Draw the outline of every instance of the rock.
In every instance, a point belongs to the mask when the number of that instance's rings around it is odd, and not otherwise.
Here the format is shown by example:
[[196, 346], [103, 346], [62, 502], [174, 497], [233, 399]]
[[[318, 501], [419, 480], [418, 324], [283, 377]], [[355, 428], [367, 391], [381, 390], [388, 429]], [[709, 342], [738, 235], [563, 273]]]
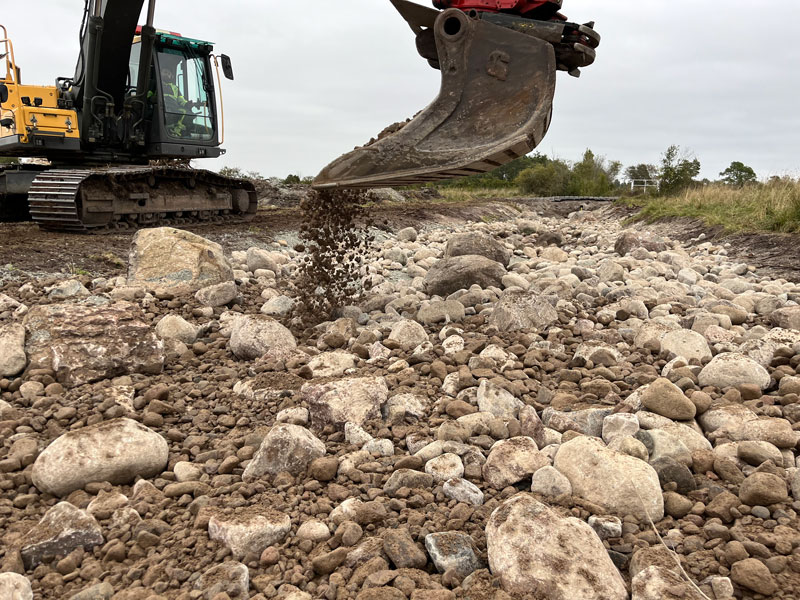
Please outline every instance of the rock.
[[487, 484], [494, 488], [499, 490], [530, 477], [541, 468], [551, 465], [547, 456], [539, 452], [535, 443], [531, 438], [523, 437], [516, 437], [497, 442], [493, 447], [482, 468], [483, 477]]
[[285, 471], [295, 475], [304, 473], [312, 461], [325, 455], [326, 451], [325, 444], [304, 427], [288, 424], [280, 424], [274, 426], [264, 439], [255, 455], [246, 468], [242, 476], [245, 480], [258, 478], [268, 475], [273, 476]]
[[347, 422], [363, 425], [367, 420], [379, 417], [381, 407], [388, 399], [388, 388], [384, 379], [380, 377], [367, 377], [346, 379], [320, 384], [305, 384], [301, 390], [301, 398], [308, 404], [312, 425], [320, 430], [329, 424], [342, 429]]
[[708, 598], [673, 572], [658, 566], [651, 566], [637, 573], [632, 582], [632, 600], [708, 600]]
[[666, 488], [668, 484], [672, 483], [676, 485], [675, 491], [680, 494], [685, 495], [697, 488], [696, 483], [691, 472], [687, 466], [670, 457], [663, 457], [650, 463], [658, 475], [662, 488]]
[[26, 316], [23, 323], [27, 332], [26, 352], [30, 361], [30, 368], [47, 369], [54, 371], [59, 382], [70, 387], [132, 373], [160, 374], [164, 363], [164, 345], [144, 320], [144, 314], [138, 306], [123, 301], [112, 305], [100, 306], [73, 304], [61, 304], [41, 305], [33, 307]]
[[314, 378], [331, 377], [341, 377], [347, 370], [355, 368], [356, 364], [358, 358], [353, 354], [346, 352], [324, 352], [312, 358], [308, 364]]
[[476, 506], [481, 506], [484, 502], [484, 494], [479, 488], [470, 482], [460, 478], [455, 478], [444, 483], [443, 490], [447, 497], [457, 501], [462, 502]]
[[614, 439], [618, 437], [633, 436], [639, 431], [639, 421], [635, 415], [625, 413], [611, 414], [603, 419], [602, 438], [606, 443], [610, 443]]
[[687, 498], [675, 492], [665, 492], [664, 497], [665, 513], [673, 518], [680, 519], [688, 515], [693, 507], [693, 502]]
[[742, 503], [752, 506], [760, 505], [765, 506], [789, 501], [787, 486], [784, 480], [777, 475], [765, 472], [757, 472], [746, 477], [739, 487], [739, 497]]
[[623, 580], [595, 532], [584, 522], [575, 518], [563, 518], [530, 495], [518, 494], [500, 505], [492, 514], [486, 527], [486, 538], [490, 570], [500, 581], [504, 590], [510, 594], [519, 594], [526, 597], [603, 598], [610, 600], [627, 600], [628, 596]]
[[621, 353], [610, 345], [596, 341], [581, 343], [576, 350], [574, 357], [582, 359], [586, 361], [592, 361], [595, 365], [614, 366], [623, 360]]
[[416, 546], [407, 528], [401, 528], [397, 529], [390, 529], [384, 535], [384, 540], [383, 549], [386, 554], [398, 569], [408, 568], [423, 569], [427, 563], [427, 557], [423, 551]]
[[397, 422], [409, 417], [416, 419], [421, 419], [425, 417], [427, 409], [427, 399], [413, 394], [399, 394], [390, 398], [385, 405], [384, 410], [385, 418], [391, 422]]
[[158, 322], [155, 329], [156, 335], [162, 339], [175, 339], [180, 341], [187, 345], [193, 344], [197, 338], [198, 332], [196, 327], [181, 317], [176, 315], [167, 315]]
[[714, 357], [700, 372], [698, 379], [701, 386], [714, 386], [720, 389], [739, 386], [745, 384], [756, 384], [763, 390], [770, 386], [770, 376], [766, 369], [753, 360], [741, 354], [733, 353], [723, 353]]
[[657, 566], [665, 570], [677, 574], [680, 572], [675, 561], [672, 551], [663, 545], [659, 544], [654, 546], [645, 547], [635, 550], [630, 560], [629, 571], [631, 578], [635, 578], [639, 573], [652, 566]]
[[412, 227], [407, 227], [400, 230], [396, 235], [397, 240], [403, 242], [416, 242], [418, 235], [417, 230]]
[[579, 436], [561, 445], [556, 455], [554, 465], [556, 469], [568, 478], [572, 486], [573, 494], [601, 506], [610, 513], [621, 517], [632, 515], [641, 520], [646, 520], [648, 516], [654, 521], [660, 520], [664, 515], [663, 499], [657, 473], [651, 466], [638, 459], [608, 449], [597, 439]]
[[478, 232], [467, 232], [450, 236], [446, 245], [444, 255], [447, 258], [462, 256], [477, 255], [482, 256], [503, 265], [507, 265], [511, 255], [509, 251], [495, 238], [484, 233]]
[[90, 296], [90, 293], [80, 281], [74, 280], [70, 280], [60, 282], [52, 286], [46, 287], [44, 291], [45, 291], [50, 299], [58, 300], [72, 298]]
[[131, 419], [122, 418], [103, 422], [65, 433], [52, 442], [38, 457], [33, 465], [31, 477], [34, 484], [39, 490], [57, 496], [64, 496], [76, 490], [83, 489], [89, 482], [108, 482], [115, 485], [123, 485], [133, 482], [136, 477], [149, 478], [162, 472], [167, 464], [169, 452], [167, 443], [160, 435]]
[[319, 543], [328, 540], [331, 536], [330, 530], [326, 524], [317, 520], [309, 520], [302, 524], [298, 529], [295, 537], [300, 540], [309, 540], [315, 543]]
[[202, 599], [207, 600], [216, 600], [218, 594], [225, 593], [231, 598], [238, 600], [248, 598], [250, 584], [249, 571], [246, 565], [238, 562], [229, 561], [211, 567], [204, 571], [194, 584], [194, 589], [202, 591]]
[[622, 265], [611, 259], [607, 259], [600, 262], [597, 270], [597, 274], [601, 282], [620, 282], [624, 281], [625, 275], [625, 270]]
[[589, 517], [588, 523], [602, 541], [611, 538], [618, 538], [622, 537], [622, 523], [620, 519], [616, 517], [605, 517], [593, 515]]
[[247, 270], [253, 273], [258, 270], [268, 270], [278, 274], [280, 269], [277, 263], [274, 259], [271, 252], [255, 247], [250, 247], [246, 252], [246, 262]]
[[204, 287], [197, 291], [195, 295], [196, 300], [204, 306], [211, 307], [217, 307], [224, 306], [234, 301], [238, 295], [238, 289], [234, 281], [224, 281], [220, 283]]
[[465, 316], [465, 308], [463, 304], [456, 300], [447, 300], [443, 301], [432, 301], [421, 306], [416, 316], [417, 320], [425, 325], [429, 325], [438, 323], [459, 322], [463, 320]]
[[737, 456], [746, 463], [758, 467], [769, 459], [778, 467], [783, 467], [783, 457], [779, 448], [769, 442], [756, 440], [758, 441], [743, 441], [737, 444]]
[[425, 472], [431, 475], [435, 482], [443, 483], [449, 480], [460, 478], [464, 475], [464, 466], [461, 459], [458, 455], [450, 453], [445, 453], [427, 462], [425, 466]]
[[291, 332], [276, 320], [264, 315], [246, 315], [235, 319], [231, 328], [230, 348], [236, 357], [245, 360], [251, 360], [267, 356], [280, 359], [286, 357], [296, 349], [297, 343]]
[[433, 487], [434, 478], [431, 474], [421, 472], [410, 469], [397, 469], [392, 474], [384, 485], [383, 490], [386, 495], [393, 498], [400, 488], [416, 489], [428, 489]]
[[790, 306], [775, 310], [770, 315], [770, 320], [773, 325], [780, 328], [785, 329], [800, 330], [800, 306]]
[[415, 321], [404, 319], [397, 322], [392, 328], [388, 339], [397, 343], [405, 350], [410, 350], [423, 343], [428, 341], [428, 337], [424, 327]]
[[258, 506], [236, 509], [231, 516], [211, 516], [208, 525], [208, 531], [210, 540], [219, 540], [229, 547], [234, 557], [238, 559], [250, 554], [260, 555], [267, 547], [282, 542], [288, 534], [291, 528], [291, 520], [289, 516], [266, 507]]
[[664, 458], [669, 458], [676, 461], [681, 464], [688, 466], [692, 465], [692, 452], [678, 437], [667, 431], [659, 429], [637, 431], [636, 438], [644, 444], [648, 452], [648, 460], [651, 464]]
[[558, 313], [553, 305], [545, 298], [534, 292], [525, 291], [505, 290], [497, 302], [489, 320], [490, 324], [495, 326], [501, 331], [508, 332], [519, 331], [542, 332], [558, 321]]
[[233, 272], [223, 253], [222, 246], [189, 232], [167, 227], [162, 228], [141, 229], [134, 236], [130, 250], [127, 281], [128, 285], [142, 287], [156, 293], [167, 292], [176, 295], [190, 294], [208, 286], [234, 280]]
[[448, 532], [432, 533], [425, 536], [425, 547], [438, 571], [444, 573], [449, 571], [456, 574], [458, 580], [462, 580], [475, 571], [485, 567], [476, 555], [471, 536], [467, 534], [453, 531]]
[[768, 596], [774, 593], [778, 590], [778, 585], [774, 577], [767, 566], [759, 560], [755, 558], [748, 558], [734, 563], [731, 568], [731, 580], [744, 588], [763, 595]]
[[548, 465], [539, 469], [533, 474], [531, 488], [531, 492], [539, 494], [549, 499], [554, 499], [560, 496], [572, 494], [572, 487], [569, 481], [566, 477], [553, 467]]
[[645, 408], [655, 413], [674, 420], [689, 420], [694, 418], [696, 414], [696, 406], [690, 399], [685, 396], [682, 390], [665, 378], [660, 378], [648, 385], [641, 395], [642, 403]]
[[283, 318], [289, 315], [295, 306], [295, 302], [292, 298], [285, 295], [281, 295], [270, 299], [264, 303], [260, 310], [261, 314], [276, 318]]
[[31, 570], [40, 564], [45, 556], [52, 555], [65, 556], [77, 548], [81, 547], [88, 550], [103, 543], [104, 539], [99, 525], [93, 517], [67, 502], [60, 502], [47, 511], [39, 523], [26, 534], [20, 552], [26, 569]]
[[499, 263], [482, 256], [467, 255], [441, 259], [430, 268], [424, 278], [424, 292], [431, 296], [436, 295], [445, 297], [461, 289], [467, 289], [476, 284], [482, 288], [501, 285], [502, 277], [506, 275], [506, 269]]
[[508, 391], [487, 380], [483, 380], [480, 385], [477, 392], [477, 401], [480, 412], [489, 413], [501, 418], [510, 419], [517, 417], [520, 410], [525, 404]]
[[110, 600], [114, 593], [114, 588], [107, 581], [99, 584], [93, 585], [75, 594], [68, 599], [70, 600]]
[[702, 361], [710, 360], [713, 356], [705, 338], [699, 333], [685, 329], [667, 332], [661, 340], [661, 351], [678, 356], [682, 357], [690, 361], [694, 359]]
[[19, 324], [12, 323], [0, 326], [0, 378], [16, 376], [23, 371], [27, 363], [27, 357], [25, 351], [25, 342], [26, 332], [24, 327]]
[[0, 573], [0, 597], [4, 600], [33, 600], [33, 594], [30, 582], [27, 578], [16, 573], [7, 572], [5, 573]]
[[794, 430], [788, 420], [780, 418], [764, 417], [745, 421], [736, 427], [728, 428], [728, 436], [735, 441], [762, 441], [767, 442], [779, 448], [791, 449], [797, 444], [800, 434]]
[[614, 248], [619, 255], [624, 256], [632, 251], [636, 248], [644, 248], [653, 252], [661, 252], [667, 250], [667, 245], [664, 240], [658, 237], [647, 234], [639, 234], [629, 231], [625, 231], [616, 240]]

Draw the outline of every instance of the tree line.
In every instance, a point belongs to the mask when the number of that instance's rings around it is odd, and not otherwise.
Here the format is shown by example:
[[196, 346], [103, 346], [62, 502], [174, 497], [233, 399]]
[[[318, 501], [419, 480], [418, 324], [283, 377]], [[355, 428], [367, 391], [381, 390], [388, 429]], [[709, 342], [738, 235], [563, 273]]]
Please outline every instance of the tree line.
[[[543, 197], [560, 196], [609, 196], [631, 194], [631, 182], [651, 182], [642, 188], [663, 195], [672, 195], [692, 187], [713, 183], [706, 179], [700, 180], [701, 162], [691, 153], [673, 144], [662, 154], [658, 164], [641, 163], [624, 168], [621, 162], [608, 160], [587, 149], [579, 161], [572, 162], [536, 153], [519, 158], [493, 171], [447, 182], [434, 184], [438, 187], [453, 187], [470, 189], [518, 187], [524, 193]], [[718, 183], [739, 187], [757, 183], [757, 176], [753, 169], [739, 161], [735, 161], [719, 175]]]

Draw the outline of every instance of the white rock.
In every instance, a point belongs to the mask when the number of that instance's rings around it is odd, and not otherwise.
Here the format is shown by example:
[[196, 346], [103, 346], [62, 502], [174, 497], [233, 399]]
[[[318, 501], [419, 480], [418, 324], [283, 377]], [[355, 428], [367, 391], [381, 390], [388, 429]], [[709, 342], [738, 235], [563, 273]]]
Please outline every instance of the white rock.
[[366, 377], [345, 379], [322, 384], [305, 384], [301, 389], [301, 397], [308, 404], [312, 425], [321, 429], [330, 424], [343, 428], [348, 421], [362, 426], [367, 420], [379, 417], [381, 408], [388, 399], [388, 386], [382, 377]]
[[311, 519], [302, 524], [298, 529], [296, 534], [296, 538], [302, 540], [309, 540], [315, 543], [326, 541], [332, 536], [327, 525], [320, 521]]
[[[632, 582], [632, 600], [663, 600], [671, 596], [675, 598], [676, 592], [681, 599], [690, 600], [709, 600], [705, 596], [673, 572], [660, 566], [653, 565], [646, 568], [637, 573]], [[676, 590], [680, 590], [679, 594]]]
[[499, 490], [530, 477], [541, 468], [550, 465], [550, 460], [543, 454], [538, 451], [538, 447], [531, 437], [515, 437], [505, 440], [501, 440], [494, 444], [485, 463], [482, 468], [483, 477], [487, 484]]
[[270, 299], [262, 305], [260, 312], [265, 315], [280, 318], [285, 317], [290, 314], [296, 302], [291, 298], [285, 295], [281, 295]]
[[297, 346], [297, 342], [291, 332], [280, 323], [269, 317], [262, 315], [249, 315], [239, 317], [233, 322], [230, 341], [230, 348], [239, 359], [250, 360], [267, 356], [278, 358], [283, 358], [295, 350]]
[[238, 289], [234, 281], [227, 281], [202, 288], [196, 292], [195, 297], [200, 304], [207, 307], [217, 307], [226, 305], [235, 300], [238, 295]]
[[404, 319], [396, 323], [392, 328], [388, 339], [397, 343], [405, 350], [410, 350], [428, 340], [427, 334], [423, 326], [416, 322], [408, 319]]
[[734, 387], [744, 384], [756, 384], [763, 390], [770, 386], [770, 376], [766, 369], [753, 360], [741, 354], [735, 353], [724, 353], [716, 356], [703, 368], [698, 378], [701, 387], [712, 386], [722, 389], [729, 387]]
[[445, 482], [452, 479], [457, 479], [462, 477], [464, 473], [464, 466], [459, 456], [450, 453], [446, 453], [432, 459], [425, 464], [425, 472], [433, 476], [436, 482]]
[[262, 506], [255, 506], [242, 509], [235, 509], [234, 514], [230, 517], [220, 515], [211, 517], [208, 524], [209, 539], [221, 541], [230, 548], [234, 558], [241, 558], [249, 554], [260, 555], [263, 550], [272, 545], [283, 541], [291, 529], [291, 521], [290, 516]]
[[603, 598], [607, 600], [628, 600], [628, 594], [623, 580], [595, 532], [584, 522], [575, 518], [563, 518], [530, 495], [518, 494], [500, 505], [492, 514], [486, 527], [487, 550], [491, 572], [500, 579], [503, 588], [507, 593], [529, 598], [536, 591], [541, 591], [551, 598]]
[[[476, 506], [481, 506], [484, 502], [484, 494], [479, 488], [470, 482], [461, 478], [448, 480], [444, 485], [443, 490], [446, 496], [459, 502], [467, 503]], [[798, 477], [798, 485], [800, 488], [800, 477]]]
[[198, 481], [202, 477], [203, 471], [198, 466], [186, 461], [179, 461], [174, 465], [173, 470], [176, 481], [180, 482], [193, 481]]
[[286, 471], [296, 475], [303, 473], [312, 461], [325, 455], [326, 451], [324, 443], [315, 436], [308, 430], [301, 426], [286, 424], [278, 424], [273, 427], [264, 439], [255, 455], [245, 469], [242, 478], [247, 479], [259, 478], [266, 474], [273, 475]]
[[165, 315], [157, 324], [155, 330], [160, 339], [175, 339], [182, 342], [187, 345], [193, 344], [197, 338], [198, 332], [196, 327], [181, 317], [176, 315]]
[[359, 425], [354, 423], [347, 422], [344, 427], [345, 438], [348, 443], [355, 446], [360, 447], [373, 439], [374, 438]]
[[43, 560], [47, 556], [58, 555], [65, 556], [79, 547], [89, 550], [94, 547], [102, 544], [104, 540], [100, 526], [94, 518], [86, 512], [67, 502], [60, 502], [47, 511], [38, 524], [28, 531], [23, 540], [20, 552], [24, 565], [27, 570], [35, 569]]
[[65, 433], [52, 442], [37, 458], [32, 468], [32, 481], [38, 489], [56, 496], [64, 496], [78, 489], [83, 489], [89, 482], [108, 482], [115, 485], [130, 484], [136, 477], [149, 478], [161, 473], [167, 464], [169, 452], [166, 440], [152, 430], [130, 419], [123, 418], [103, 422]]
[[27, 357], [25, 351], [25, 340], [26, 334], [25, 329], [22, 325], [13, 323], [8, 325], [0, 326], [0, 378], [10, 377], [15, 376], [22, 372], [27, 363]]
[[338, 377], [344, 375], [347, 370], [355, 368], [357, 360], [356, 356], [347, 352], [324, 352], [314, 357], [309, 361], [308, 365], [312, 372], [313, 377]]
[[33, 600], [33, 594], [30, 582], [27, 578], [16, 573], [7, 572], [5, 573], [0, 573], [0, 597], [4, 600]]
[[712, 355], [711, 351], [705, 338], [697, 332], [685, 329], [667, 332], [661, 340], [661, 348], [662, 352], [671, 353], [689, 360], [696, 359], [703, 361], [711, 359]]
[[664, 510], [661, 486], [656, 471], [648, 464], [631, 456], [619, 453], [605, 447], [601, 441], [584, 436], [580, 436], [562, 444], [555, 458], [554, 467], [567, 477], [572, 485], [573, 494], [599, 505], [612, 514], [620, 516], [634, 515], [641, 520], [646, 520], [648, 515], [655, 522], [663, 518]]
[[531, 492], [539, 494], [547, 498], [556, 498], [562, 495], [572, 495], [572, 487], [569, 481], [566, 477], [553, 467], [548, 465], [536, 471], [533, 475], [532, 479]]
[[516, 418], [524, 403], [506, 390], [487, 380], [483, 380], [480, 385], [477, 392], [477, 398], [478, 406], [480, 411], [490, 413], [496, 416], [507, 419]]
[[611, 442], [614, 438], [622, 436], [633, 436], [640, 430], [639, 421], [635, 414], [623, 413], [617, 413], [605, 417], [603, 421], [602, 436], [603, 440], [607, 443]]

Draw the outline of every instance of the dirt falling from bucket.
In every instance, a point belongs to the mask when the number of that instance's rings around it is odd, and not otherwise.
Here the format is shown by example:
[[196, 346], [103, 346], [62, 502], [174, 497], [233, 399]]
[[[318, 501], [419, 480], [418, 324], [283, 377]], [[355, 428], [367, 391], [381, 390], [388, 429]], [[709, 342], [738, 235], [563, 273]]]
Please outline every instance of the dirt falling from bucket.
[[322, 190], [313, 192], [300, 204], [304, 222], [300, 230], [301, 244], [296, 248], [303, 253], [295, 285], [298, 293], [297, 316], [301, 317], [308, 325], [310, 321], [320, 322], [329, 319], [337, 308], [356, 303], [364, 290], [362, 284], [362, 269], [374, 237], [370, 233], [371, 222], [365, 204], [365, 192], [358, 190]]

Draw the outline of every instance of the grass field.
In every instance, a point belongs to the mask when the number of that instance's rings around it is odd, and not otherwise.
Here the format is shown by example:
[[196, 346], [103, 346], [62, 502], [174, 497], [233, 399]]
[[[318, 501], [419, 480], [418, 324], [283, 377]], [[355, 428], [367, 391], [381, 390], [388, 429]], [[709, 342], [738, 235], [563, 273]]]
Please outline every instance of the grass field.
[[621, 200], [625, 205], [642, 209], [630, 220], [651, 222], [670, 217], [687, 217], [701, 220], [710, 226], [720, 226], [728, 233], [749, 232], [780, 232], [789, 233], [800, 232], [800, 181], [782, 180], [763, 184], [749, 185], [741, 188], [717, 184], [689, 190], [675, 197], [638, 197]]

